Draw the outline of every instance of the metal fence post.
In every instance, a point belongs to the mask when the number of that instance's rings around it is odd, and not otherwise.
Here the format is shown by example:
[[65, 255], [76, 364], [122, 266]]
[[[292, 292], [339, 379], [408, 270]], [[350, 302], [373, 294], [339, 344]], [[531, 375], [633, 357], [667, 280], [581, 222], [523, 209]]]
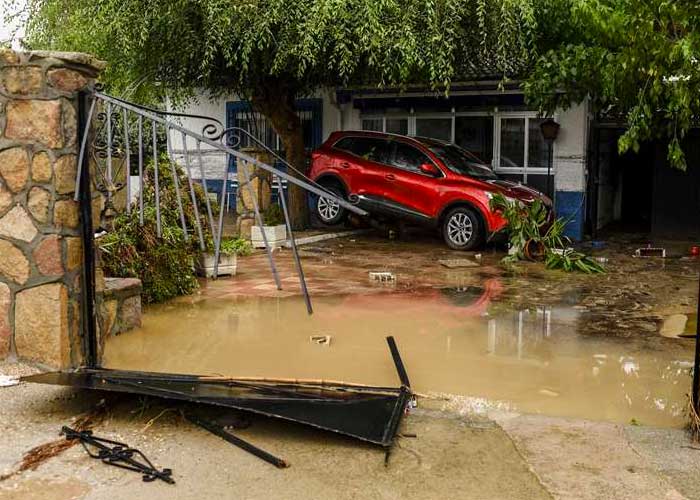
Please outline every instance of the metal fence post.
[[[95, 310], [95, 251], [91, 201], [92, 197], [88, 154], [83, 154], [81, 158], [79, 185], [80, 183], [79, 202], [83, 255], [81, 283], [81, 298], [82, 342], [86, 367], [93, 368], [98, 367], [97, 354], [97, 334]], [[81, 145], [83, 136], [89, 134], [90, 127], [87, 102], [90, 94], [84, 91], [79, 93], [78, 100], [78, 129], [81, 134]]]

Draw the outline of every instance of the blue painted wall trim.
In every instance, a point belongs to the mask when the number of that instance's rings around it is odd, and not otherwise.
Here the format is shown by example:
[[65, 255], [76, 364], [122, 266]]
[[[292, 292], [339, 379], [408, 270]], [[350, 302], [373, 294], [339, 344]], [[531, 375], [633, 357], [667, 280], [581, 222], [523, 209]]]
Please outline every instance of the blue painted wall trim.
[[556, 217], [563, 218], [568, 221], [565, 230], [565, 235], [575, 241], [579, 241], [583, 238], [584, 216], [585, 212], [584, 199], [584, 192], [557, 191], [555, 194], [555, 201]]

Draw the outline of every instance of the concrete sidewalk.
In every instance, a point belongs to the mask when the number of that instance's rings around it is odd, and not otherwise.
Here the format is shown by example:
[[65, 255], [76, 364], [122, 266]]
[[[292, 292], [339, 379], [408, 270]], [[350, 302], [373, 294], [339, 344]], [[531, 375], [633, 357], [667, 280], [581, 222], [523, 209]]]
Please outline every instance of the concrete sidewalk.
[[553, 497], [559, 499], [614, 499], [618, 500], [665, 499], [700, 499], [700, 451], [687, 447], [691, 444], [684, 430], [661, 429], [531, 415], [501, 415], [495, 420], [511, 438], [527, 463]]

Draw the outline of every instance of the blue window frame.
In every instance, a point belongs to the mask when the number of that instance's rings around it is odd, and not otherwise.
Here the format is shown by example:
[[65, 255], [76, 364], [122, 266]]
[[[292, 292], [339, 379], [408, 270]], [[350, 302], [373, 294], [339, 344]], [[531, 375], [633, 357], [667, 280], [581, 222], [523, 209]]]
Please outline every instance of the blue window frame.
[[[247, 101], [228, 101], [226, 105], [226, 128], [239, 127], [250, 131], [270, 148], [284, 158], [284, 150], [277, 135], [264, 117], [253, 112]], [[323, 104], [320, 98], [297, 99], [295, 107], [301, 119], [304, 130], [304, 144], [307, 151], [313, 150], [321, 145], [323, 138], [322, 124], [323, 120]], [[228, 166], [230, 179], [226, 186], [228, 195], [227, 206], [229, 210], [235, 210], [236, 200], [235, 200], [238, 184], [236, 176], [236, 159], [230, 156]], [[223, 182], [219, 180], [208, 180], [208, 185], [210, 192], [216, 192], [220, 199]], [[278, 193], [273, 191], [272, 202], [277, 202]], [[284, 166], [278, 162], [275, 167], [285, 171]], [[240, 146], [248, 146], [245, 142]]]

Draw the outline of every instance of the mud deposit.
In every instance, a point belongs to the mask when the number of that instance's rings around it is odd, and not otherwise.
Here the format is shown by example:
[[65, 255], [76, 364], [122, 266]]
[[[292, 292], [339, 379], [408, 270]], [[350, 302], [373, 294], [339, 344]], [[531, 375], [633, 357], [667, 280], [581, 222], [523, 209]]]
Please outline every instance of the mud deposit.
[[[683, 426], [693, 342], [689, 340], [602, 337], [582, 334], [587, 325], [585, 310], [565, 304], [519, 310], [492, 302], [501, 292], [499, 282], [486, 280], [479, 286], [424, 289], [420, 291], [315, 297], [315, 315], [307, 316], [301, 298], [236, 298], [181, 301], [147, 309], [142, 328], [107, 340], [103, 364], [109, 368], [177, 373], [343, 380], [368, 384], [399, 385], [384, 337], [395, 335], [415, 391], [467, 396], [463, 403], [511, 409], [523, 412], [670, 427]], [[320, 341], [310, 337], [331, 338]]]

